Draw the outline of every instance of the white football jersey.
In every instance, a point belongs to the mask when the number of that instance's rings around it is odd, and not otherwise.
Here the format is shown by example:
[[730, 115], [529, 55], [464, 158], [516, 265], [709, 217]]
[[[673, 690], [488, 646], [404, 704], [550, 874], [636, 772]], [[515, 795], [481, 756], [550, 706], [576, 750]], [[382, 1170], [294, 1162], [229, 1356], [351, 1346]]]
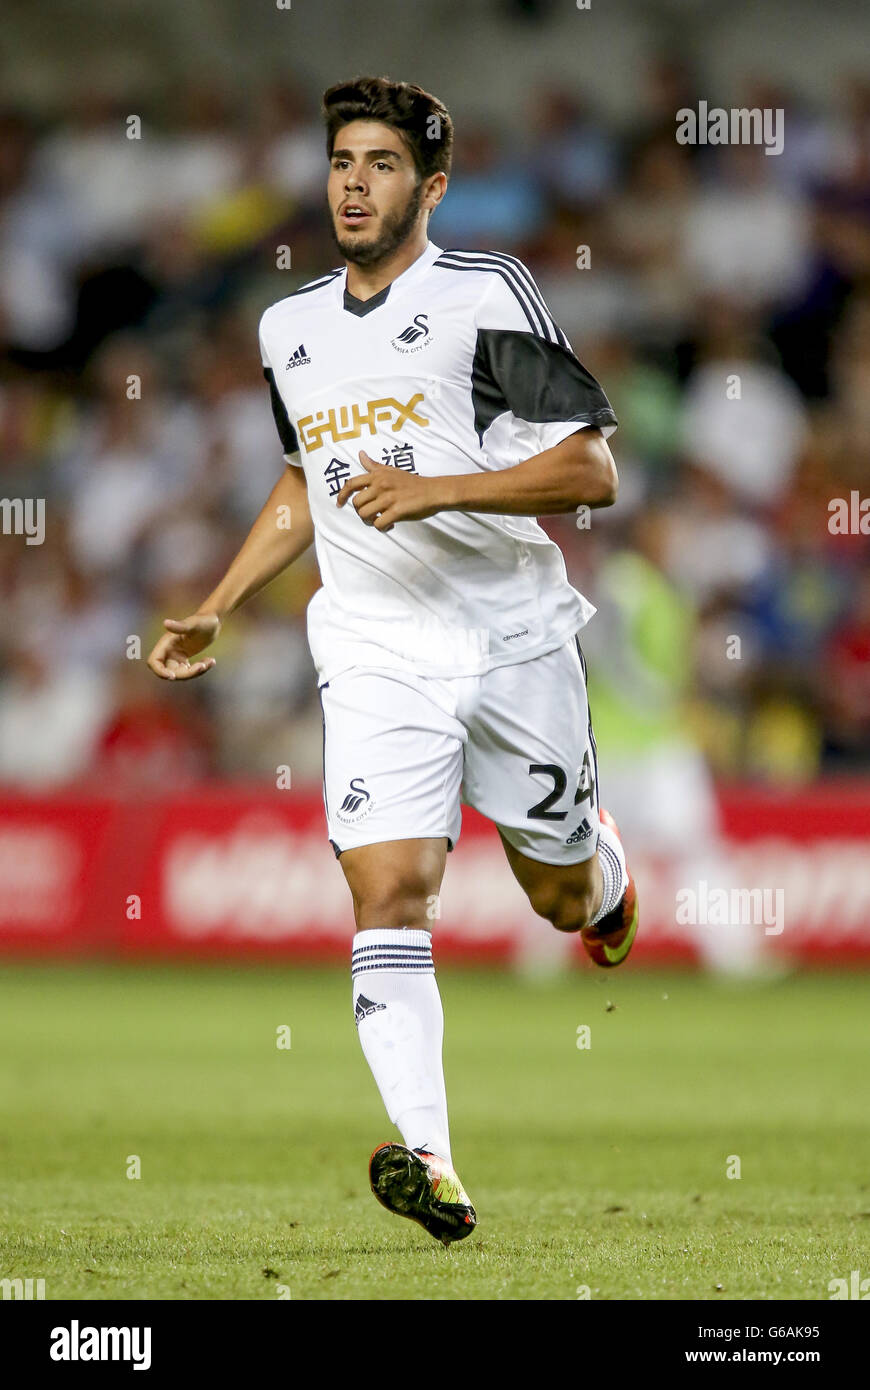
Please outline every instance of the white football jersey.
[[585, 425], [612, 434], [616, 419], [602, 388], [577, 360], [526, 268], [516, 258], [493, 252], [443, 251], [430, 243], [422, 255], [384, 290], [363, 302], [347, 292], [345, 268], [332, 271], [267, 309], [259, 325], [262, 360], [286, 461], [304, 469], [322, 584], [308, 606], [308, 636], [320, 685], [350, 666], [387, 666], [439, 677], [478, 675], [494, 667], [527, 660], [559, 647], [589, 620], [594, 607], [568, 583], [562, 552], [532, 517], [446, 510], [424, 520], [400, 521], [385, 533], [361, 521], [351, 499], [340, 510], [334, 501], [345, 479], [364, 472], [359, 450], [381, 463], [427, 476], [506, 469], [556, 444]]

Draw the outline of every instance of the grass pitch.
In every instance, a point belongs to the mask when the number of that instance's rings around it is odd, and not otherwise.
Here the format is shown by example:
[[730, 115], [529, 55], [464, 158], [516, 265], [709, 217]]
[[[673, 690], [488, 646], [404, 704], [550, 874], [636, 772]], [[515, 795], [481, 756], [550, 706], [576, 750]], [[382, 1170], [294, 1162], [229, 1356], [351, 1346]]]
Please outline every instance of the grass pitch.
[[[867, 1072], [867, 982], [859, 975], [794, 976], [769, 985], [727, 985], [696, 976], [587, 971], [538, 985], [489, 973], [438, 972], [447, 1020], [446, 1064], [455, 1160], [481, 1221], [472, 1238], [446, 1252], [415, 1225], [383, 1212], [367, 1189], [367, 1156], [376, 1143], [392, 1133], [356, 1040], [347, 973], [278, 968], [2, 965], [0, 973], [0, 1277], [45, 1278], [47, 1299], [575, 1299], [587, 1290], [593, 1299], [829, 1299], [828, 1280], [870, 1271]], [[291, 1029], [289, 1050], [276, 1046], [281, 1027]], [[590, 1028], [589, 1048], [577, 1047], [580, 1026]]]

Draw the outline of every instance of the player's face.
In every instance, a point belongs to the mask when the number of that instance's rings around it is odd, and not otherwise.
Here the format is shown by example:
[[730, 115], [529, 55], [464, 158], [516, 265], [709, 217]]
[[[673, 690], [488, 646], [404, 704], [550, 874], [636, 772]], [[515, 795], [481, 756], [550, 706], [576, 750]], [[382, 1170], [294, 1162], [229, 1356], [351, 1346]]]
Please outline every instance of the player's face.
[[360, 119], [342, 127], [336, 135], [328, 181], [327, 194], [334, 235], [340, 251], [347, 261], [361, 265], [373, 265], [391, 254], [415, 231], [421, 215], [422, 186], [410, 151], [399, 134], [386, 124]]

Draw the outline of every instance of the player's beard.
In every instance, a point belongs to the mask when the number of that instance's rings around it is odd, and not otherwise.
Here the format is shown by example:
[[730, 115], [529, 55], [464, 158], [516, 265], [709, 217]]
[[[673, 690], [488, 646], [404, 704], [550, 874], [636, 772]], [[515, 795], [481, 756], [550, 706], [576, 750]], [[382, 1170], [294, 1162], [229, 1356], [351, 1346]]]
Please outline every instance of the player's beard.
[[331, 218], [333, 237], [343, 258], [356, 265], [370, 267], [387, 258], [401, 246], [413, 232], [418, 219], [422, 198], [422, 180], [412, 192], [404, 209], [384, 215], [379, 235], [371, 242], [361, 242], [352, 237], [343, 239], [337, 228], [335, 219]]

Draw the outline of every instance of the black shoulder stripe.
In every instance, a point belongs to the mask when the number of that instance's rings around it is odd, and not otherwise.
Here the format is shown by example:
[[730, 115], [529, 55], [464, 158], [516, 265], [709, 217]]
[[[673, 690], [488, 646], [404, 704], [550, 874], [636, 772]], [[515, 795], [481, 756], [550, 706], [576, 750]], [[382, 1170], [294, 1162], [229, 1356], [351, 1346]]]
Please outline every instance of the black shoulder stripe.
[[286, 407], [280, 394], [271, 368], [264, 368], [263, 374], [269, 385], [272, 411], [279, 437], [285, 454], [292, 454], [298, 452], [299, 446], [297, 436], [288, 414]]
[[530, 274], [521, 263], [501, 253], [487, 252], [446, 252], [445, 254], [459, 258], [474, 257], [477, 268], [490, 269], [502, 268], [513, 279], [523, 296], [534, 310], [541, 327], [541, 335], [548, 341], [557, 342], [570, 349], [570, 344], [555, 323]]
[[[492, 264], [479, 265], [446, 261], [443, 257], [439, 257], [433, 264], [437, 267], [463, 272], [477, 271], [484, 269], [499, 275], [514, 295], [523, 311], [532, 333], [537, 336], [541, 335], [525, 300], [518, 291], [516, 286], [502, 269]], [[544, 328], [543, 322], [539, 327]]]
[[536, 329], [532, 320], [533, 330], [547, 341], [555, 341], [555, 335], [551, 333], [547, 320], [530, 293], [512, 266], [507, 265], [492, 258], [489, 253], [478, 253], [444, 252], [445, 256], [456, 257], [455, 261], [450, 262], [454, 267], [465, 266], [471, 269], [486, 270], [499, 274], [511, 288], [529, 318], [529, 309], [535, 314], [539, 325]]
[[327, 285], [342, 273], [342, 269], [339, 268], [313, 282], [307, 284], [292, 292], [286, 297], [293, 297], [314, 291]]
[[527, 288], [530, 295], [545, 315], [556, 335], [557, 340], [564, 347], [570, 349], [570, 344], [566, 336], [561, 330], [527, 267], [516, 258], [502, 252], [486, 252], [485, 254], [510, 267]]
[[483, 257], [488, 257], [510, 269], [545, 319], [554, 336], [554, 340], [570, 351], [571, 346], [566, 336], [559, 326], [528, 269], [522, 262], [506, 253], [488, 251], [476, 253]]

